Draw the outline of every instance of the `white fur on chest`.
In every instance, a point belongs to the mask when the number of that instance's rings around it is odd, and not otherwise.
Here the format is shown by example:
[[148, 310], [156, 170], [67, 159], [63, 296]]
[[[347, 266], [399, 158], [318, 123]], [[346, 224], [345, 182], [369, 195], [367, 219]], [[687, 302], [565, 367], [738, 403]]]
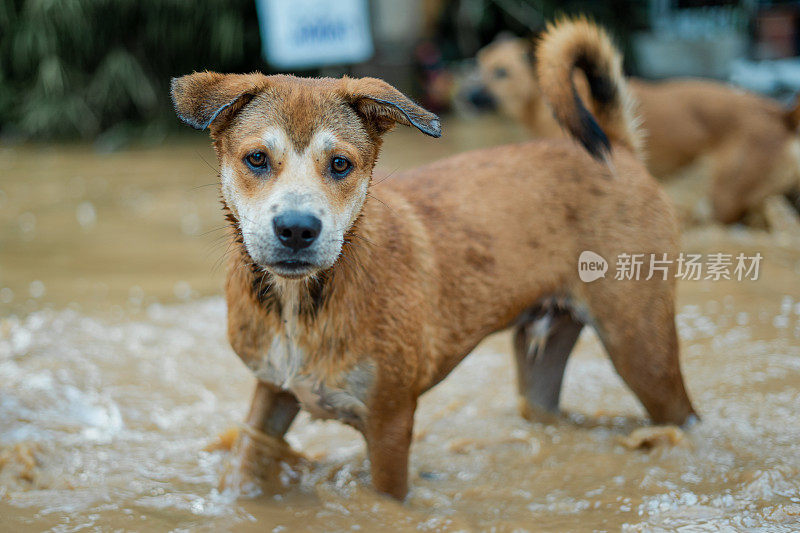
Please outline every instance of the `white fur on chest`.
[[375, 369], [371, 360], [363, 360], [336, 375], [316, 375], [307, 368], [310, 355], [316, 358], [341, 357], [345, 354], [309, 354], [300, 346], [308, 344], [298, 342], [306, 333], [306, 326], [298, 321], [298, 284], [275, 284], [282, 300], [282, 327], [275, 334], [268, 350], [258, 359], [249, 361], [250, 367], [260, 381], [269, 383], [293, 393], [304, 409], [316, 418], [336, 418], [357, 427], [362, 423], [367, 414], [367, 399], [374, 381]]
[[258, 361], [250, 365], [258, 380], [270, 383], [283, 389], [292, 392], [301, 404], [302, 408], [316, 418], [335, 418], [358, 427], [368, 413], [366, 403], [374, 378], [374, 365], [368, 361], [362, 362], [338, 376], [313, 376], [304, 368], [308, 356], [293, 340], [291, 336], [282, 333], [276, 335], [271, 344], [269, 351]]
[[273, 339], [267, 353], [263, 354], [261, 358], [252, 365], [252, 369], [258, 379], [286, 389], [291, 389], [292, 383], [301, 372], [306, 360], [306, 353], [285, 333], [278, 333]]
[[275, 289], [279, 292], [282, 302], [282, 319], [283, 327], [276, 331], [267, 353], [261, 355], [261, 360], [254, 362], [252, 369], [259, 379], [273, 384], [285, 389], [290, 389], [293, 381], [303, 369], [307, 360], [307, 355], [295, 340], [305, 333], [305, 328], [298, 322], [299, 290], [298, 284], [276, 284]]

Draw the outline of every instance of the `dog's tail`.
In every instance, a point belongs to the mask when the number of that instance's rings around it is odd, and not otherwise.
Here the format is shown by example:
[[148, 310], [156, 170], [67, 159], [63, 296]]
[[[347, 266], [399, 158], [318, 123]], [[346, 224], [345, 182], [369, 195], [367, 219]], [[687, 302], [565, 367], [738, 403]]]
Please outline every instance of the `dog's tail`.
[[793, 108], [788, 111], [786, 115], [786, 118], [790, 128], [795, 131], [800, 131], [800, 95], [798, 95], [797, 99]]
[[[553, 24], [549, 24], [541, 39], [537, 49], [537, 75], [542, 93], [548, 101], [558, 122], [596, 158], [605, 160], [613, 144], [622, 145], [638, 154], [642, 141], [633, 110], [635, 104], [622, 71], [622, 57], [605, 31], [584, 17], [572, 19], [562, 19]], [[588, 81], [591, 108], [596, 112], [592, 115], [576, 88], [573, 77], [576, 68], [582, 71]]]

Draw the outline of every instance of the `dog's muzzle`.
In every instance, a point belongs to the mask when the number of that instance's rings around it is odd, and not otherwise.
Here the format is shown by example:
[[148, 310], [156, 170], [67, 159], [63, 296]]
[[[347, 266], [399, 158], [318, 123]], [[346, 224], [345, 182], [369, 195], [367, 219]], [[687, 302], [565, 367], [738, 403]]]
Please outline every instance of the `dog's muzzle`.
[[497, 106], [497, 102], [491, 93], [484, 86], [476, 86], [470, 88], [466, 93], [466, 99], [477, 111], [486, 111], [495, 110]]
[[279, 245], [269, 254], [271, 258], [265, 262], [267, 267], [279, 276], [295, 279], [304, 277], [320, 267], [317, 247], [313, 246], [322, 232], [322, 223], [320, 219], [312, 214], [299, 211], [287, 211], [274, 217], [272, 221], [272, 227], [275, 239]]
[[312, 245], [319, 235], [321, 231], [322, 225], [321, 221], [315, 216], [308, 213], [304, 213], [296, 211], [291, 211], [277, 216], [273, 220], [273, 228], [276, 236], [281, 244], [285, 247], [295, 252], [308, 247]]

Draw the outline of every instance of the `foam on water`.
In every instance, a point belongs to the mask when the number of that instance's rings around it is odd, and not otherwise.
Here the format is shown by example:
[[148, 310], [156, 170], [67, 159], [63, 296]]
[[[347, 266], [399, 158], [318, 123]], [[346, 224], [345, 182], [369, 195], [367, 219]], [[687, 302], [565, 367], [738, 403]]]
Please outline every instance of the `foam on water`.
[[[411, 468], [412, 491], [405, 507], [375, 496], [369, 488], [368, 468], [360, 435], [339, 423], [314, 422], [302, 414], [288, 435], [289, 442], [314, 461], [301, 471], [298, 484], [275, 495], [239, 501], [216, 489], [227, 453], [202, 451], [216, 435], [242, 420], [254, 380], [232, 352], [225, 339], [225, 306], [219, 298], [168, 306], [152, 305], [141, 319], [96, 318], [69, 311], [44, 311], [0, 321], [0, 519], [1, 526], [165, 529], [203, 527], [210, 529], [315, 526], [336, 530], [371, 525], [371, 529], [455, 530], [496, 526], [500, 529], [574, 528], [574, 523], [629, 530], [714, 531], [732, 528], [788, 531], [800, 526], [800, 424], [796, 413], [800, 404], [800, 344], [795, 334], [799, 319], [793, 301], [777, 301], [777, 308], [747, 309], [748, 317], [766, 310], [764, 319], [742, 318], [742, 308], [734, 299], [715, 305], [685, 305], [678, 316], [688, 388], [704, 420], [688, 433], [688, 446], [658, 447], [648, 452], [627, 450], [618, 439], [645, 424], [641, 407], [619, 379], [592, 332], [584, 334], [568, 367], [562, 403], [569, 418], [552, 424], [528, 423], [519, 416], [507, 336], [490, 338], [446, 380], [423, 398], [417, 418]], [[785, 316], [789, 327], [773, 325], [773, 316]]]

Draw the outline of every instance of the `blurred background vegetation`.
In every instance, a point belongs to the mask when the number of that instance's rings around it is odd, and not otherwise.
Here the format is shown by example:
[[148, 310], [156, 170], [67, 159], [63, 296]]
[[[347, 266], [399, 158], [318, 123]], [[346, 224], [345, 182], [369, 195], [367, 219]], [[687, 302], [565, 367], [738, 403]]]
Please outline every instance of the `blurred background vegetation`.
[[99, 138], [110, 143], [144, 129], [157, 137], [172, 120], [168, 95], [169, 77], [195, 70], [210, 69], [245, 71], [261, 67], [260, 42], [254, 2], [250, 0], [205, 0], [196, 2], [181, 0], [2, 0], [0, 4], [0, 120], [3, 135], [42, 139]]
[[[204, 69], [234, 72], [258, 70], [269, 72], [262, 55], [255, 0], [0, 0], [0, 136], [7, 140], [95, 140], [100, 147], [112, 149], [133, 138], [157, 142], [178, 123], [172, 114], [168, 94], [169, 79], [173, 76]], [[624, 51], [628, 70], [637, 73], [637, 58], [632, 45], [634, 36], [659, 24], [655, 9], [661, 6], [694, 7], [721, 4], [735, 14], [743, 12], [741, 6], [759, 3], [724, 0], [602, 0], [370, 0], [376, 54], [368, 63], [309, 71], [301, 74], [339, 75], [345, 73], [385, 77], [438, 111], [446, 110], [456, 77], [454, 65], [469, 58], [503, 31], [527, 37], [542, 29], [545, 22], [560, 14], [586, 13], [610, 28]], [[392, 35], [403, 35], [404, 42], [393, 41]], [[408, 28], [402, 27], [403, 11]]]

